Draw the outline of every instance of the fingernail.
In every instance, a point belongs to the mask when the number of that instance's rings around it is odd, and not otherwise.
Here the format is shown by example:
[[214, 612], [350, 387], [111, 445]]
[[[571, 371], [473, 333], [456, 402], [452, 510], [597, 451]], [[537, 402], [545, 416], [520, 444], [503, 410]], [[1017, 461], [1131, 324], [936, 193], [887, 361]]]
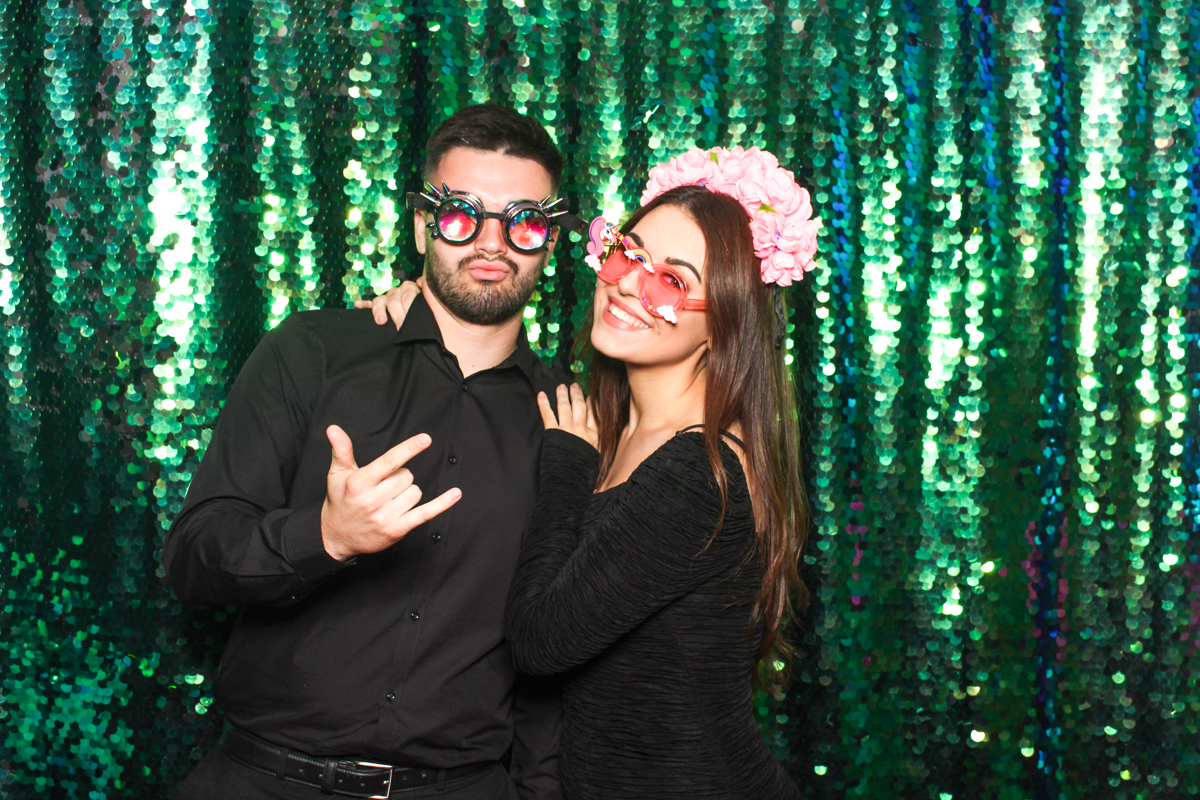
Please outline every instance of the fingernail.
[[422, 447], [428, 446], [431, 442], [431, 438], [425, 434], [421, 434], [418, 438], [417, 444]]

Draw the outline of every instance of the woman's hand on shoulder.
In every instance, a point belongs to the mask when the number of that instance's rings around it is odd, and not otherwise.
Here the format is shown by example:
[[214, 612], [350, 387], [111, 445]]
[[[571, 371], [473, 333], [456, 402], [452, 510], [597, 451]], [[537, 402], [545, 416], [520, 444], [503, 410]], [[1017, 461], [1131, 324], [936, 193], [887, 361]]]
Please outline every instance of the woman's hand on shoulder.
[[424, 287], [424, 278], [420, 277], [415, 281], [405, 281], [399, 286], [393, 288], [382, 296], [377, 296], [370, 300], [356, 300], [353, 306], [357, 309], [371, 308], [374, 320], [377, 325], [384, 325], [390, 316], [396, 328], [400, 328], [412, 303]]
[[539, 408], [546, 430], [558, 429], [577, 436], [598, 450], [598, 431], [594, 414], [592, 400], [584, 397], [582, 389], [576, 382], [569, 387], [560, 384], [556, 389], [557, 417], [546, 392], [539, 392], [537, 398]]

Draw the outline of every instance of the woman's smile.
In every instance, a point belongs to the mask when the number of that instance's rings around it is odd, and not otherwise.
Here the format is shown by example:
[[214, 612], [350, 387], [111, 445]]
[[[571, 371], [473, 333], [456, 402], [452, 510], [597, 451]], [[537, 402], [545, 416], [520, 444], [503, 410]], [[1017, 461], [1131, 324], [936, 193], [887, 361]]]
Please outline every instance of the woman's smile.
[[[606, 323], [622, 329], [649, 330], [650, 326], [635, 316], [632, 311], [616, 300], [610, 298], [604, 317]], [[613, 319], [622, 324], [613, 325]]]

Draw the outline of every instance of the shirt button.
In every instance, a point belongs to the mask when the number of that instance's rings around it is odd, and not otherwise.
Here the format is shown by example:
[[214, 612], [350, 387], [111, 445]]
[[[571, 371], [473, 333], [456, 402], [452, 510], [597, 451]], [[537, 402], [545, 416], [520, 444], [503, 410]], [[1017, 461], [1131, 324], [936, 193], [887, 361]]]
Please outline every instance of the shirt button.
[[467, 381], [463, 381], [461, 385], [461, 387], [464, 392], [469, 390], [469, 386]]
[[456, 465], [458, 460], [456, 456], [452, 455], [448, 458], [449, 463], [452, 465]]
[[419, 620], [420, 616], [419, 611], [413, 610], [415, 611], [410, 612], [410, 616], [413, 621]]
[[385, 696], [388, 701], [394, 701], [395, 697], [394, 693], [390, 692], [388, 692]]
[[431, 534], [431, 536], [432, 540], [436, 542], [441, 540], [442, 537], [440, 533], [436, 532], [435, 532]]

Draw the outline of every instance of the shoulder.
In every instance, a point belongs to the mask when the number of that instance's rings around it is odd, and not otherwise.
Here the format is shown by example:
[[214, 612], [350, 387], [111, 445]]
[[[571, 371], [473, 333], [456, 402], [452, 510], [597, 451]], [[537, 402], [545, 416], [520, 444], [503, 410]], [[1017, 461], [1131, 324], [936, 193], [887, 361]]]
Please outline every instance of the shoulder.
[[[630, 477], [630, 481], [658, 483], [665, 489], [691, 496], [719, 496], [719, 487], [706, 451], [703, 433], [699, 430], [675, 434], [641, 463]], [[748, 496], [746, 481], [738, 455], [723, 438], [719, 448], [731, 500], [743, 495]]]
[[288, 359], [310, 357], [322, 360], [354, 355], [390, 345], [395, 337], [395, 328], [390, 325], [375, 325], [369, 309], [322, 309], [292, 313], [264, 337], [263, 341]]
[[698, 552], [719, 561], [728, 557], [738, 561], [753, 541], [753, 515], [746, 482], [736, 455], [723, 443], [720, 449], [727, 491], [724, 498], [705, 449], [703, 436], [698, 433], [676, 434], [644, 460], [629, 477], [621, 501], [642, 525], [644, 532], [654, 532], [642, 543], [657, 542], [655, 548], [662, 554], [662, 548], [685, 556], [689, 562]]
[[[665, 442], [651, 457], [661, 456], [674, 462], [700, 466], [711, 472], [711, 468], [705, 446], [703, 430], [690, 430], [676, 434]], [[735, 467], [740, 477], [741, 464], [736, 447], [723, 436], [720, 438], [719, 451], [722, 461], [726, 468]]]
[[274, 329], [286, 336], [309, 336], [321, 339], [335, 339], [345, 337], [367, 340], [391, 340], [395, 334], [395, 328], [388, 324], [376, 325], [369, 309], [320, 309], [292, 313]]
[[551, 396], [556, 387], [560, 385], [569, 385], [575, 380], [569, 375], [560, 369], [548, 365], [540, 358], [535, 355], [531, 358], [532, 364], [531, 374], [534, 392], [544, 391]]

